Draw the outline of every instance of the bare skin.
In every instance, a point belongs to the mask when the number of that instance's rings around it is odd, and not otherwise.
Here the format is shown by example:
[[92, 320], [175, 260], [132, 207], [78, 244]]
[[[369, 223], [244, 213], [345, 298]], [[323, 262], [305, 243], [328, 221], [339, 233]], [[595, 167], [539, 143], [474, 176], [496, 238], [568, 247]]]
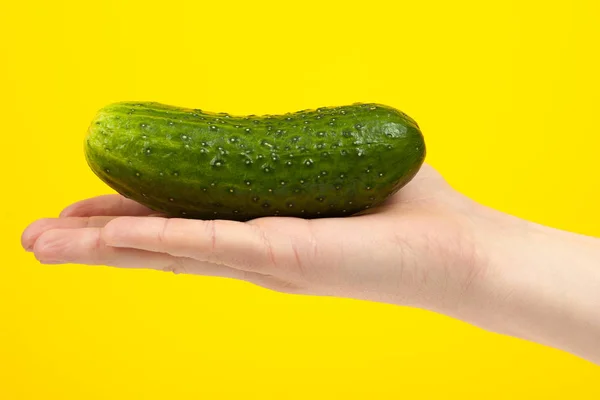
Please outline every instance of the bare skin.
[[107, 195], [81, 201], [66, 208], [58, 218], [37, 220], [22, 235], [23, 248], [34, 253], [39, 262], [50, 264], [69, 263], [134, 268], [143, 268], [237, 279], [285, 293], [345, 297], [422, 308], [445, 314], [492, 331], [525, 339], [560, 349], [600, 364], [600, 240], [542, 226], [501, 213], [476, 203], [456, 191], [430, 166], [424, 165], [416, 177], [385, 204], [364, 214], [348, 218], [308, 220], [278, 217], [262, 218], [247, 222], [170, 219], [155, 215], [148, 208], [117, 195]]

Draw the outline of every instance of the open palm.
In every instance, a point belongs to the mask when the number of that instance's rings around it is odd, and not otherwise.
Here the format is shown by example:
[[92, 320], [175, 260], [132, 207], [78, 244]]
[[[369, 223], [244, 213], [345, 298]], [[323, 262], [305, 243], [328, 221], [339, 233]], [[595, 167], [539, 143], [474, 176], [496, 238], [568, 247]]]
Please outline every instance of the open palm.
[[455, 191], [428, 165], [424, 165], [412, 181], [384, 204], [365, 213], [351, 217], [309, 220], [281, 217], [267, 217], [245, 222], [218, 220], [210, 221], [169, 218], [154, 215], [152, 210], [118, 195], [107, 195], [81, 201], [65, 209], [58, 218], [37, 220], [26, 229], [22, 237], [23, 246], [34, 253], [42, 263], [69, 263], [151, 269], [239, 279], [275, 290], [289, 293], [340, 296], [432, 308], [456, 300], [455, 294], [466, 290], [480, 271], [476, 261], [477, 247], [471, 222], [477, 205]]

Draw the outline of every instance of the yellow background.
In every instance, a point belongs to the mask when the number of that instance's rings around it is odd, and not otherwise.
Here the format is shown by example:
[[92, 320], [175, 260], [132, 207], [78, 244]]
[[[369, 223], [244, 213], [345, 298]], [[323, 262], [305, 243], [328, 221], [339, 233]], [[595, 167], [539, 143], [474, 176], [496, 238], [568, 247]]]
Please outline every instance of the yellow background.
[[33, 219], [57, 215], [63, 206], [82, 198], [111, 192], [88, 170], [82, 155], [82, 137], [96, 110], [111, 101], [147, 100], [233, 113], [274, 113], [360, 101], [375, 101], [398, 107], [418, 120], [426, 136], [430, 161], [460, 190], [485, 204], [544, 224], [591, 235], [600, 235], [600, 127], [598, 113], [600, 102], [600, 6], [596, 0], [332, 1], [20, 1], [3, 1], [0, 7], [0, 168], [2, 180], [0, 247], [0, 399], [7, 399], [451, 399], [600, 399], [600, 370], [595, 366], [562, 352], [489, 333], [451, 319], [421, 311], [355, 301], [286, 296], [241, 283], [208, 278], [74, 265], [42, 266], [20, 248], [20, 233]]

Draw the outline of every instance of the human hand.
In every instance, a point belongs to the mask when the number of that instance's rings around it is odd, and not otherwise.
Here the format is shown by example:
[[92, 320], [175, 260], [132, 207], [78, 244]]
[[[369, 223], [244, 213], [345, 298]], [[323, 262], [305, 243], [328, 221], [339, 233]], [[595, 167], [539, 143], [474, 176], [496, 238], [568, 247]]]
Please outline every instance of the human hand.
[[[187, 220], [154, 216], [150, 209], [117, 195], [101, 196], [76, 203], [62, 211], [60, 218], [38, 220], [23, 232], [22, 244], [44, 264], [70, 263], [153, 269], [244, 280], [274, 290], [289, 293], [344, 297], [417, 307], [443, 313], [491, 330], [554, 346], [600, 362], [600, 316], [593, 316], [594, 304], [600, 304], [600, 269], [600, 247], [597, 240], [546, 228], [493, 210], [476, 203], [456, 191], [431, 167], [425, 164], [414, 179], [383, 205], [353, 217], [309, 220], [280, 217], [262, 218], [246, 222]], [[563, 267], [576, 254], [582, 260], [566, 274]]]
[[151, 210], [119, 195], [102, 196], [77, 203], [65, 209], [57, 219], [43, 219], [32, 224], [23, 234], [23, 246], [31, 250], [42, 263], [71, 263], [134, 268], [149, 268], [168, 271], [242, 279], [274, 290], [292, 293], [340, 296], [390, 302], [430, 308], [453, 302], [464, 293], [479, 273], [482, 265], [476, 261], [476, 248], [467, 219], [471, 203], [451, 189], [434, 169], [426, 164], [414, 179], [384, 205], [363, 215], [347, 218], [307, 220], [281, 217], [260, 218], [246, 223], [220, 220], [207, 221], [153, 217]]

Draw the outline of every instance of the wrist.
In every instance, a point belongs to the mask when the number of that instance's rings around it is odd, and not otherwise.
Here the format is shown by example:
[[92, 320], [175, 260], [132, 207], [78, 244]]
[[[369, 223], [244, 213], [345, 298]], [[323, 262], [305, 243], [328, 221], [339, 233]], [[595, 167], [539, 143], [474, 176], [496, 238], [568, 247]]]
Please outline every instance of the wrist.
[[600, 240], [550, 228], [509, 216], [504, 215], [492, 218], [494, 224], [482, 235], [485, 239], [486, 273], [479, 290], [482, 300], [472, 317], [477, 325], [489, 330], [556, 348], [600, 364]]

